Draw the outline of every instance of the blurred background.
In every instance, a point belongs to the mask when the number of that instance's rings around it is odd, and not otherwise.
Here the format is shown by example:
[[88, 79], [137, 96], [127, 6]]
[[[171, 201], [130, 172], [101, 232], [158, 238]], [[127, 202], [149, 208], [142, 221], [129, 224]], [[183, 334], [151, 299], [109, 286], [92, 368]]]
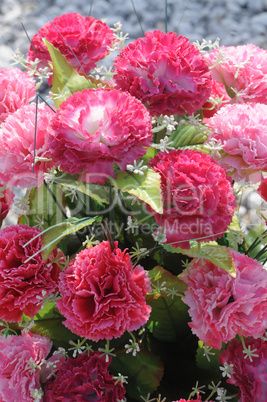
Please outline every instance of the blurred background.
[[78, 12], [84, 15], [91, 15], [99, 19], [104, 19], [110, 27], [119, 20], [122, 24], [124, 33], [129, 33], [129, 41], [144, 35], [143, 31], [158, 29], [165, 30], [166, 2], [167, 4], [167, 30], [186, 36], [191, 41], [204, 39], [214, 41], [219, 36], [221, 45], [235, 45], [251, 43], [267, 49], [266, 37], [267, 27], [267, 0], [152, 0], [86, 0], [0, 0], [0, 69], [10, 66], [10, 59], [15, 50], [19, 48], [22, 54], [26, 54], [28, 49], [28, 41], [22, 26], [22, 23], [31, 37], [41, 28], [43, 24], [64, 13], [71, 12]]

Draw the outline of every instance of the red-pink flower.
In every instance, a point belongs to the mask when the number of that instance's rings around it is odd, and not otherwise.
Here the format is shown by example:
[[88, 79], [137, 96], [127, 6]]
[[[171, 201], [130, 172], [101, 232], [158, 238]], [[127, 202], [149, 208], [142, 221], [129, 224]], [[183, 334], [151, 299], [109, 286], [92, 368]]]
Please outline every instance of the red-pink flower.
[[230, 103], [231, 99], [227, 93], [224, 85], [218, 81], [212, 80], [212, 89], [210, 97], [203, 105], [202, 108], [202, 113], [204, 118], [208, 118], [213, 116], [217, 111], [227, 103]]
[[[51, 158], [48, 148], [47, 141], [48, 134], [51, 130], [49, 124], [54, 114], [52, 110], [47, 106], [43, 104], [39, 105], [38, 110], [36, 136], [36, 143], [35, 140], [35, 129], [36, 109], [35, 104], [31, 104], [22, 107], [12, 114], [10, 114], [3, 124], [0, 130], [0, 164], [1, 168], [0, 175], [0, 183], [7, 184], [10, 188], [12, 185], [30, 188], [40, 186], [43, 182], [43, 173], [53, 166], [53, 162], [38, 160], [38, 158]], [[35, 156], [34, 173], [33, 168], [34, 154]]]
[[59, 287], [62, 298], [57, 301], [57, 305], [60, 311], [66, 318], [64, 325], [76, 334], [97, 341], [101, 339], [110, 339], [119, 337], [126, 331], [136, 330], [147, 322], [151, 309], [146, 303], [145, 299], [146, 293], [150, 291], [150, 283], [146, 271], [139, 265], [134, 268], [130, 259], [130, 254], [120, 250], [116, 242], [113, 251], [106, 240], [97, 246], [88, 248], [81, 251], [70, 264], [65, 271], [61, 273]]
[[232, 176], [234, 180], [258, 181], [261, 175], [259, 170], [267, 170], [267, 105], [256, 103], [248, 103], [246, 104], [235, 104], [227, 105], [220, 109], [213, 117], [205, 120], [206, 125], [213, 132], [209, 137], [208, 141], [213, 138], [222, 142], [222, 151], [215, 157], [217, 162]]
[[[51, 59], [50, 55], [43, 41], [44, 38], [62, 53], [77, 71], [87, 75], [95, 67], [97, 62], [109, 54], [109, 50], [115, 38], [113, 31], [103, 22], [92, 17], [85, 17], [77, 13], [66, 13], [45, 24], [31, 40], [33, 47], [31, 45], [27, 56], [28, 61], [32, 61], [37, 58], [42, 61], [37, 67], [47, 67], [48, 63]], [[49, 81], [50, 85], [52, 81], [50, 77]]]
[[247, 102], [257, 102], [267, 104], [267, 49], [262, 49], [252, 44], [246, 44], [248, 45], [234, 46], [229, 47], [223, 46], [210, 52], [210, 53], [206, 58], [210, 66], [213, 66], [210, 71], [213, 79], [227, 86], [228, 92], [234, 100], [234, 102], [242, 103]]
[[52, 346], [52, 342], [48, 338], [38, 335], [23, 332], [22, 335], [17, 336], [13, 335], [4, 336], [0, 336], [0, 401], [17, 402], [34, 402], [33, 392], [40, 389], [40, 366], [49, 353]]
[[[171, 152], [160, 153], [153, 159], [149, 163], [153, 170], [159, 173], [161, 178], [161, 187], [163, 206], [163, 215], [154, 212], [151, 207], [147, 206], [148, 211], [153, 214], [157, 223], [163, 228], [167, 239], [167, 243], [171, 243], [175, 247], [190, 248], [189, 240], [194, 239], [198, 241], [208, 241], [215, 240], [223, 235], [231, 221], [236, 206], [236, 202], [231, 183], [224, 170], [216, 163], [212, 157], [202, 152], [187, 149], [185, 150], [172, 150]], [[161, 227], [157, 230], [162, 231]]]
[[125, 393], [126, 392], [124, 386], [111, 375], [108, 370], [111, 361], [106, 361], [105, 356], [101, 356], [99, 352], [93, 352], [88, 355], [88, 353], [79, 354], [77, 358], [69, 358], [61, 366], [55, 377], [48, 381], [45, 386], [44, 393], [44, 402], [67, 401], [73, 402], [82, 401], [116, 402], [124, 399]]
[[208, 99], [211, 91], [211, 78], [207, 63], [196, 47], [190, 43], [188, 39], [173, 32], [165, 33], [156, 30], [153, 32], [146, 32], [144, 37], [134, 41], [127, 46], [114, 60], [115, 74], [114, 79], [118, 88], [128, 92], [142, 101], [149, 110], [151, 115], [170, 114], [184, 114], [185, 112], [192, 114], [202, 106], [204, 102]]
[[233, 365], [230, 376], [227, 380], [227, 382], [240, 388], [239, 389], [238, 398], [239, 402], [262, 402], [266, 401], [267, 389], [267, 342], [259, 338], [257, 339], [249, 338], [245, 340], [245, 346], [253, 352], [253, 356], [250, 357], [245, 354], [241, 343], [234, 339], [220, 355], [218, 359], [221, 364], [229, 366], [231, 364]]
[[[42, 301], [50, 295], [58, 290], [58, 280], [60, 269], [60, 264], [64, 264], [64, 257], [61, 251], [55, 248], [46, 261], [43, 260], [42, 253], [33, 256], [42, 249], [41, 235], [34, 239], [33, 238], [42, 232], [38, 229], [19, 224], [6, 227], [0, 230], [0, 318], [9, 322], [14, 321], [20, 321], [23, 313], [32, 318], [41, 309]], [[26, 245], [27, 241], [30, 244]]]
[[3, 220], [4, 220], [8, 213], [12, 205], [14, 195], [11, 189], [9, 188], [0, 188], [0, 227], [1, 225]]
[[193, 260], [188, 269], [182, 273], [180, 277], [188, 286], [183, 301], [190, 307], [189, 312], [192, 322], [188, 325], [192, 328], [192, 332], [198, 336], [200, 340], [217, 349], [222, 348], [222, 342], [227, 342], [234, 338], [237, 334], [245, 336], [252, 336], [256, 338], [264, 334], [265, 328], [267, 328], [267, 272], [258, 261], [236, 251], [230, 249], [236, 270], [236, 278], [231, 277], [225, 270], [207, 261]]
[[263, 200], [267, 202], [267, 177], [263, 177], [265, 178], [262, 178], [260, 185], [257, 190], [257, 192], [263, 199]]
[[35, 93], [35, 84], [33, 80], [27, 73], [23, 72], [17, 68], [12, 68], [10, 69], [0, 69], [0, 125], [6, 118], [9, 114], [14, 112], [22, 106], [27, 104], [34, 99]]
[[152, 139], [152, 128], [149, 114], [141, 102], [130, 95], [116, 90], [102, 89], [86, 89], [81, 92], [76, 92], [65, 101], [58, 112], [53, 124], [54, 131], [49, 135], [49, 144], [54, 163], [60, 165], [61, 169], [71, 174], [83, 172], [82, 180], [87, 182], [104, 183], [109, 176], [115, 177], [113, 165], [115, 163], [124, 171], [127, 166], [146, 153], [146, 148], [150, 146]]

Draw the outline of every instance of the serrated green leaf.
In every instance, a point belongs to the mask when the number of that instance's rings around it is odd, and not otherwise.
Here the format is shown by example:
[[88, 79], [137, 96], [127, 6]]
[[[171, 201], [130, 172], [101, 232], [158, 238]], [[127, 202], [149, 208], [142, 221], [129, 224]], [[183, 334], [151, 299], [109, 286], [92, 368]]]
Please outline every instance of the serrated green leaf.
[[114, 375], [120, 373], [128, 377], [128, 382], [125, 386], [128, 395], [136, 400], [141, 401], [141, 396], [145, 396], [149, 393], [153, 393], [159, 385], [163, 375], [163, 364], [158, 356], [151, 352], [142, 350], [135, 356], [123, 353], [116, 356], [112, 361], [110, 368]]
[[160, 179], [160, 175], [156, 172], [154, 172], [152, 168], [147, 168], [144, 172], [143, 176], [129, 172], [120, 172], [117, 174], [117, 178], [112, 180], [112, 184], [122, 191], [133, 195], [137, 197], [142, 201], [146, 203], [152, 207], [157, 213], [162, 214], [163, 212], [163, 206], [161, 194]]
[[[67, 60], [65, 56], [61, 54], [59, 50], [57, 49], [50, 43], [44, 38], [42, 38], [48, 50], [52, 60], [53, 72], [53, 80], [52, 91], [54, 95], [59, 93], [68, 95], [68, 96], [75, 92], [80, 91], [87, 88], [96, 88], [96, 85], [91, 82], [89, 78], [79, 74], [72, 66]], [[64, 101], [64, 96], [60, 97], [54, 96], [55, 107], [59, 108], [60, 104]]]
[[193, 246], [188, 250], [177, 247], [176, 249], [171, 246], [167, 245], [163, 245], [164, 249], [169, 252], [176, 253], [181, 253], [190, 257], [203, 259], [209, 261], [215, 265], [227, 271], [232, 277], [236, 277], [236, 272], [232, 256], [228, 247], [219, 245], [215, 242], [211, 242], [207, 243], [199, 243]]
[[[179, 294], [180, 292], [184, 292], [187, 288], [186, 284], [178, 278], [162, 267], [161, 266], [157, 266], [149, 271], [149, 277], [152, 288], [152, 292], [148, 293], [146, 298], [147, 302], [149, 302], [154, 299], [157, 299], [162, 296], [166, 297], [171, 291], [175, 294]], [[159, 293], [159, 288], [162, 288]]]

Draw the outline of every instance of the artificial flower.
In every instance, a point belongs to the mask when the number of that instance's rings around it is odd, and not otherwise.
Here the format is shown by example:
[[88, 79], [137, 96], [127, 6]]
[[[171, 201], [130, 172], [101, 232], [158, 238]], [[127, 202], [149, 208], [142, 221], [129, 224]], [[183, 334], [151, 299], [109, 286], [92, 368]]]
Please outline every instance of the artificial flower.
[[27, 104], [34, 99], [35, 93], [35, 84], [32, 78], [26, 73], [17, 68], [12, 68], [8, 69], [0, 69], [0, 126], [5, 120], [9, 114], [14, 112], [22, 106]]
[[187, 150], [173, 150], [169, 152], [160, 153], [154, 158], [149, 161], [149, 165], [152, 166], [154, 171], [159, 173], [161, 178], [161, 186], [163, 206], [163, 214], [156, 213], [151, 207], [147, 207], [148, 211], [153, 214], [156, 222], [162, 227], [158, 229], [159, 233], [163, 227], [167, 243], [171, 243], [173, 247], [190, 248], [189, 240], [194, 239], [198, 241], [210, 241], [222, 237], [232, 219], [236, 205], [236, 201], [230, 179], [226, 175], [225, 171], [216, 163], [212, 157], [199, 151], [185, 149]]
[[192, 320], [189, 324], [193, 333], [197, 335], [201, 341], [205, 342], [209, 346], [220, 350], [223, 342], [227, 342], [233, 339], [237, 334], [245, 336], [252, 336], [255, 338], [262, 336], [267, 328], [267, 272], [258, 261], [236, 251], [231, 249], [230, 251], [236, 270], [236, 278], [230, 276], [227, 271], [215, 265], [208, 261], [203, 261], [200, 259], [194, 259], [180, 277], [188, 286], [184, 296], [183, 300], [189, 307], [189, 314]]
[[238, 395], [238, 402], [263, 402], [266, 400], [267, 390], [267, 342], [260, 338], [256, 339], [250, 338], [244, 339], [245, 347], [252, 352], [252, 356], [248, 356], [243, 348], [242, 343], [234, 339], [218, 357], [219, 363], [233, 366], [231, 371], [230, 378], [227, 379], [227, 382], [236, 386], [239, 388]]
[[64, 325], [77, 335], [96, 341], [100, 339], [110, 339], [119, 337], [126, 331], [136, 330], [146, 323], [150, 315], [151, 307], [146, 304], [145, 296], [150, 290], [150, 282], [146, 271], [138, 264], [134, 269], [129, 255], [126, 250], [122, 251], [116, 241], [113, 250], [109, 242], [105, 241], [94, 247], [86, 248], [76, 255], [75, 259], [71, 261], [67, 269], [60, 274], [59, 290], [62, 298], [57, 301], [57, 306], [59, 310], [65, 317]]
[[48, 133], [52, 130], [48, 126], [54, 114], [52, 110], [42, 102], [38, 107], [37, 124], [36, 128], [36, 108], [35, 104], [31, 104], [23, 106], [15, 112], [11, 114], [7, 117], [0, 130], [0, 163], [1, 167], [0, 176], [0, 183], [5, 184], [9, 187], [13, 185], [29, 188], [38, 187], [43, 183], [43, 174], [54, 165], [51, 160], [47, 142]]
[[196, 112], [203, 104], [208, 99], [211, 92], [211, 77], [207, 63], [197, 48], [185, 37], [172, 32], [166, 33], [156, 30], [152, 32], [146, 32], [144, 37], [136, 40], [123, 49], [114, 61], [115, 72], [114, 79], [118, 88], [129, 93], [142, 101], [149, 111], [152, 116], [163, 114], [164, 115], [189, 113], [190, 115]]
[[23, 313], [32, 318], [41, 309], [43, 300], [58, 290], [58, 283], [59, 273], [61, 269], [60, 264], [64, 263], [63, 253], [56, 248], [52, 252], [47, 260], [43, 260], [41, 251], [42, 247], [41, 231], [39, 229], [20, 224], [8, 226], [0, 230], [0, 319], [5, 320], [9, 322], [16, 321], [20, 322]]
[[[48, 66], [51, 58], [43, 39], [44, 38], [63, 54], [71, 65], [79, 72], [86, 75], [95, 67], [97, 62], [105, 57], [109, 54], [109, 48], [115, 39], [113, 31], [108, 27], [106, 23], [89, 16], [84, 17], [78, 13], [66, 13], [48, 22], [33, 36], [27, 57], [28, 61], [33, 61], [37, 58], [42, 62], [38, 64], [38, 68], [43, 68]], [[49, 78], [49, 83], [52, 84], [52, 78]]]
[[256, 103], [248, 103], [246, 104], [235, 104], [227, 105], [220, 109], [213, 117], [205, 120], [206, 126], [213, 132], [209, 135], [208, 142], [212, 139], [220, 140], [222, 144], [222, 150], [214, 156], [217, 162], [231, 175], [234, 180], [239, 181], [243, 180], [248, 181], [259, 182], [261, 175], [260, 170], [267, 171], [267, 105]]
[[44, 402], [50, 402], [67, 400], [71, 402], [82, 401], [117, 402], [124, 399], [125, 391], [124, 386], [111, 375], [108, 370], [110, 363], [110, 359], [106, 360], [106, 357], [98, 352], [93, 352], [89, 354], [87, 352], [78, 355], [76, 359], [68, 358], [61, 366], [55, 377], [48, 381], [45, 386]]
[[141, 102], [130, 95], [116, 90], [104, 89], [86, 89], [81, 92], [76, 92], [62, 104], [52, 125], [53, 130], [49, 135], [49, 146], [55, 164], [60, 165], [61, 169], [71, 174], [82, 173], [81, 180], [96, 183], [104, 183], [110, 176], [115, 177], [113, 165], [115, 163], [124, 171], [128, 164], [132, 164], [135, 160], [144, 155], [152, 140], [152, 127], [149, 114]]
[[251, 102], [267, 104], [267, 49], [262, 49], [252, 44], [245, 44], [247, 45], [233, 46], [223, 46], [216, 49], [207, 54], [206, 58], [211, 68], [211, 74], [213, 79], [225, 85], [229, 96], [233, 99], [233, 102], [237, 103]]
[[33, 394], [41, 389], [40, 378], [40, 368], [43, 362], [49, 353], [52, 346], [52, 341], [44, 336], [36, 335], [30, 333], [22, 332], [22, 334], [18, 336], [14, 335], [0, 336], [0, 400], [4, 402], [34, 402], [35, 400]]
[[13, 198], [14, 198], [14, 194], [11, 188], [0, 188], [0, 227], [1, 225], [3, 220], [4, 220], [12, 206]]
[[263, 177], [259, 186], [257, 190], [257, 193], [262, 197], [265, 202], [267, 202], [267, 177]]

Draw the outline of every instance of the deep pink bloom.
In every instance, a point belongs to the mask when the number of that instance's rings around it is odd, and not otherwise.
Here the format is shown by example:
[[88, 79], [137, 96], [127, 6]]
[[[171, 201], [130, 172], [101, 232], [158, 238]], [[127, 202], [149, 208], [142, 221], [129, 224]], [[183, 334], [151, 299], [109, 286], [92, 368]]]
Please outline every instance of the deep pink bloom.
[[[234, 46], [223, 46], [210, 52], [210, 54], [206, 56], [206, 58], [210, 66], [215, 66], [210, 70], [213, 79], [225, 85], [230, 89], [231, 96], [234, 102], [242, 103], [247, 102], [255, 102], [267, 104], [267, 49], [262, 49], [252, 44], [246, 44], [248, 45]], [[234, 91], [229, 88], [233, 87]]]
[[239, 389], [238, 397], [239, 402], [262, 402], [266, 401], [267, 389], [267, 342], [259, 338], [257, 339], [249, 338], [245, 340], [245, 344], [248, 349], [249, 345], [251, 350], [254, 350], [253, 354], [257, 354], [259, 356], [254, 356], [250, 358], [245, 356], [243, 352], [243, 347], [241, 343], [234, 339], [219, 356], [218, 360], [223, 366], [226, 362], [228, 365], [233, 364], [231, 377], [226, 381], [240, 388]]
[[[58, 291], [58, 281], [59, 273], [61, 269], [59, 265], [64, 263], [63, 253], [59, 250], [55, 248], [46, 261], [42, 259], [42, 252], [32, 258], [27, 262], [26, 260], [42, 248], [41, 236], [31, 241], [30, 240], [41, 232], [39, 229], [32, 228], [27, 225], [18, 224], [6, 227], [0, 230], [0, 318], [9, 322], [14, 321], [20, 321], [23, 313], [32, 318], [41, 308], [42, 301], [52, 293]], [[29, 240], [30, 242], [27, 246], [24, 246]]]
[[265, 178], [262, 178], [260, 185], [257, 190], [257, 192], [263, 199], [263, 200], [267, 202], [267, 177], [263, 177]]
[[207, 63], [199, 51], [186, 37], [180, 36], [173, 32], [165, 33], [156, 30], [152, 32], [146, 32], [144, 37], [136, 40], [128, 45], [114, 60], [115, 74], [114, 79], [118, 88], [128, 92], [143, 102], [153, 116], [163, 114], [183, 114], [186, 112], [191, 115], [202, 106], [204, 102], [208, 99], [211, 91], [211, 77]]
[[97, 401], [102, 402], [116, 402], [119, 400], [123, 400], [126, 392], [124, 386], [119, 382], [116, 383], [116, 379], [109, 373], [108, 368], [110, 364], [110, 361], [106, 362], [105, 356], [100, 356], [100, 352], [93, 352], [89, 354], [86, 352], [82, 354], [79, 354], [77, 358], [68, 358], [58, 371], [55, 378], [53, 378], [46, 383], [44, 393], [44, 402], [66, 401], [75, 402]]
[[11, 189], [12, 188], [8, 188], [2, 189], [0, 187], [0, 227], [1, 225], [3, 220], [4, 220], [8, 213], [11, 208], [14, 196], [14, 194]]
[[246, 104], [235, 104], [227, 105], [220, 109], [213, 117], [205, 120], [206, 125], [213, 132], [209, 137], [208, 141], [213, 138], [222, 142], [222, 151], [215, 157], [218, 163], [230, 173], [234, 180], [238, 181], [242, 180], [258, 182], [261, 175], [259, 170], [267, 170], [267, 106], [259, 103], [248, 103]]
[[224, 170], [216, 163], [212, 157], [207, 154], [198, 151], [186, 149], [187, 150], [173, 150], [168, 153], [160, 153], [153, 159], [148, 162], [154, 170], [160, 174], [163, 205], [163, 215], [154, 212], [151, 207], [147, 206], [148, 211], [154, 215], [156, 221], [164, 230], [167, 239], [167, 243], [171, 243], [175, 247], [190, 248], [189, 240], [194, 239], [198, 241], [208, 241], [215, 240], [223, 235], [231, 221], [236, 206], [236, 202], [231, 183]]
[[226, 104], [231, 102], [231, 99], [227, 93], [224, 85], [218, 81], [212, 80], [212, 89], [211, 94], [209, 100], [203, 104], [202, 109], [203, 117], [206, 118], [212, 117], [218, 110]]
[[102, 89], [86, 89], [81, 92], [76, 92], [65, 101], [61, 106], [54, 121], [53, 127], [54, 131], [49, 135], [49, 144], [54, 163], [60, 165], [61, 169], [71, 174], [79, 173], [83, 171], [82, 180], [87, 182], [104, 183], [109, 176], [115, 177], [113, 166], [114, 162], [124, 171], [127, 165], [132, 163], [146, 153], [146, 148], [150, 146], [152, 139], [152, 127], [149, 114], [141, 102], [130, 95], [116, 90]]
[[225, 270], [207, 261], [193, 260], [188, 269], [182, 273], [180, 277], [188, 286], [183, 301], [190, 307], [189, 312], [192, 322], [188, 325], [192, 328], [192, 332], [198, 336], [200, 340], [217, 349], [222, 348], [222, 342], [227, 342], [234, 338], [237, 334], [245, 336], [252, 336], [256, 338], [264, 334], [265, 328], [267, 328], [267, 272], [258, 261], [236, 251], [230, 249], [236, 270], [236, 278], [231, 277]]
[[139, 265], [134, 268], [130, 259], [130, 254], [120, 250], [116, 242], [112, 252], [109, 242], [105, 241], [94, 247], [90, 247], [81, 251], [70, 264], [66, 270], [60, 274], [60, 280], [59, 287], [62, 298], [56, 302], [60, 311], [66, 318], [64, 325], [76, 334], [97, 341], [101, 339], [110, 339], [119, 337], [126, 331], [136, 330], [147, 322], [151, 309], [146, 303], [145, 296], [150, 290], [150, 282], [146, 271]]
[[0, 183], [7, 184], [9, 188], [13, 185], [29, 188], [40, 186], [43, 182], [43, 173], [53, 166], [53, 161], [39, 161], [36, 159], [33, 173], [34, 149], [35, 145], [35, 158], [51, 158], [48, 148], [47, 139], [48, 134], [51, 130], [49, 124], [54, 115], [53, 111], [47, 106], [40, 104], [38, 110], [36, 144], [35, 143], [35, 124], [36, 108], [35, 104], [30, 104], [22, 107], [12, 114], [10, 114], [3, 124], [0, 130]]
[[17, 68], [13, 68], [9, 69], [0, 69], [0, 125], [6, 118], [9, 114], [14, 112], [22, 106], [27, 104], [34, 99], [35, 93], [35, 84], [33, 79], [26, 73]]
[[[77, 13], [66, 13], [45, 24], [32, 39], [32, 43], [36, 52], [36, 54], [31, 45], [27, 57], [30, 62], [37, 58], [42, 61], [38, 66], [43, 68], [48, 66], [48, 62], [51, 61], [50, 55], [43, 41], [44, 38], [60, 51], [78, 72], [83, 73], [87, 75], [96, 65], [97, 62], [105, 57], [109, 54], [109, 48], [115, 39], [113, 31], [103, 22], [92, 17], [85, 17]], [[51, 85], [52, 80], [50, 77], [49, 81]]]
[[40, 371], [38, 366], [41, 366], [42, 360], [46, 358], [49, 353], [52, 346], [52, 342], [48, 338], [38, 335], [23, 332], [21, 336], [9, 335], [7, 337], [0, 335], [0, 401], [17, 402], [33, 402], [34, 400], [30, 393], [40, 389]]

